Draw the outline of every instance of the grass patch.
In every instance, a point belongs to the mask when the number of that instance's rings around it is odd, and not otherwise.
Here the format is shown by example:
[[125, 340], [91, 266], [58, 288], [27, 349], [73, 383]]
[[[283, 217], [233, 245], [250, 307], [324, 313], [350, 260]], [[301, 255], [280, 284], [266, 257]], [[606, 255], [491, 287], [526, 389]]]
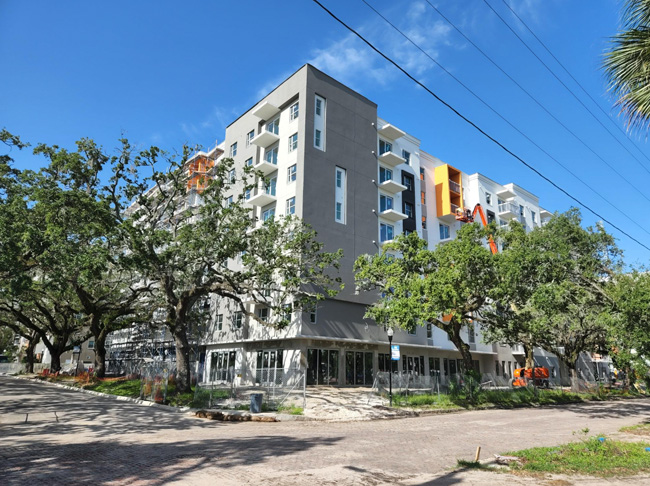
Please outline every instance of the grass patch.
[[650, 423], [643, 423], [638, 425], [623, 427], [619, 430], [622, 432], [642, 436], [650, 436]]
[[517, 388], [506, 390], [482, 390], [475, 392], [471, 398], [466, 393], [448, 394], [431, 394], [407, 395], [397, 394], [393, 395], [393, 406], [400, 407], [444, 410], [463, 409], [502, 408], [513, 408], [546, 405], [553, 405], [612, 399], [637, 397], [639, 395], [632, 393], [622, 393], [618, 390], [604, 392], [600, 390], [596, 393], [575, 393], [559, 390], [537, 389], [537, 396], [531, 389], [523, 388]]
[[277, 412], [292, 415], [303, 415], [304, 411], [302, 407], [300, 407], [293, 405], [285, 405], [278, 407]]
[[101, 380], [94, 384], [91, 384], [85, 387], [86, 389], [109, 394], [134, 398], [139, 398], [140, 394], [141, 383], [139, 379], [133, 380]]
[[650, 444], [643, 442], [626, 442], [611, 440], [605, 437], [591, 437], [583, 440], [555, 447], [541, 447], [506, 453], [521, 458], [521, 465], [511, 465], [511, 469], [535, 473], [575, 474], [604, 477], [635, 475], [644, 472], [650, 471], [650, 452], [645, 450]]

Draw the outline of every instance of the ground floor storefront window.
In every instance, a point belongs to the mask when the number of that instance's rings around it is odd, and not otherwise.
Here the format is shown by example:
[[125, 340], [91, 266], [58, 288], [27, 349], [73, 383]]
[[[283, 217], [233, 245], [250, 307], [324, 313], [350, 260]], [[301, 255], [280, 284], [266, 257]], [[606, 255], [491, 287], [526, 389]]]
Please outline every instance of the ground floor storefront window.
[[283, 364], [283, 350], [258, 350], [257, 353], [256, 379], [256, 383], [261, 385], [274, 384], [281, 384], [283, 379], [283, 373], [284, 369]]
[[234, 378], [234, 370], [236, 359], [236, 351], [224, 351], [222, 352], [213, 352], [211, 356], [210, 377], [210, 381], [214, 382], [217, 381], [223, 381], [232, 382]]
[[399, 361], [395, 360], [391, 360], [391, 355], [388, 353], [378, 353], [378, 370], [381, 372], [388, 372], [391, 368], [392, 363], [392, 372], [399, 372]]
[[407, 373], [419, 375], [423, 375], [425, 370], [424, 365], [424, 356], [409, 356], [403, 353], [402, 358], [402, 368], [404, 373]]
[[307, 385], [338, 385], [339, 359], [339, 350], [317, 349], [307, 349]]
[[373, 352], [361, 352], [347, 351], [345, 355], [346, 377], [346, 385], [373, 385]]

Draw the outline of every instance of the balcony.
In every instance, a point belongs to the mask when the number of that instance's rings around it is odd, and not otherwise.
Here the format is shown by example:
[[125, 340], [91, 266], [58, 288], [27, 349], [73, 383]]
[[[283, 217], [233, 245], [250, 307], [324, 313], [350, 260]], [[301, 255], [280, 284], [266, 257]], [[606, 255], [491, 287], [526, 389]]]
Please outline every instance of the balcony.
[[378, 160], [384, 164], [390, 167], [395, 167], [406, 162], [405, 158], [400, 157], [392, 152], [385, 152], [378, 157]]
[[550, 218], [554, 215], [549, 211], [542, 208], [540, 208], [540, 217], [542, 220]]
[[253, 115], [263, 120], [268, 120], [280, 112], [279, 108], [273, 105], [268, 102], [263, 102], [259, 107], [255, 108], [252, 112]]
[[277, 164], [278, 160], [277, 153], [277, 147], [272, 150], [266, 152], [263, 158], [258, 163], [253, 166], [254, 169], [262, 172], [266, 176], [277, 170]]
[[261, 185], [256, 188], [255, 192], [247, 201], [248, 204], [261, 207], [276, 202], [275, 187], [266, 187], [263, 185]]
[[263, 131], [252, 139], [251, 143], [263, 148], [267, 148], [274, 143], [279, 141], [279, 136], [272, 132], [267, 130], [263, 130]]
[[406, 219], [407, 215], [393, 209], [387, 209], [379, 213], [379, 216], [389, 221], [393, 222], [397, 222]]
[[497, 195], [500, 199], [505, 200], [510, 199], [516, 196], [516, 194], [511, 189], [504, 187], [504, 188], [496, 192]]
[[396, 140], [399, 138], [403, 137], [406, 133], [398, 128], [390, 124], [386, 124], [381, 128], [377, 130], [378, 134], [383, 137], [392, 140]]
[[379, 189], [389, 193], [394, 194], [401, 192], [407, 189], [407, 187], [391, 179], [386, 180], [378, 185]]
[[450, 191], [454, 192], [457, 194], [461, 195], [461, 185], [456, 182], [450, 179], [449, 181], [449, 185]]
[[499, 217], [509, 220], [519, 217], [519, 206], [512, 202], [505, 202], [498, 205]]

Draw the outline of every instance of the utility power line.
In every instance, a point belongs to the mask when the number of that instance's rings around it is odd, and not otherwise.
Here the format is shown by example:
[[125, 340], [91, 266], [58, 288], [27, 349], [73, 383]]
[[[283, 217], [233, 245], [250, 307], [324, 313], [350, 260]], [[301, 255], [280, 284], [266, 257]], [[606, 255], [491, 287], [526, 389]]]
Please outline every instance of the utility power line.
[[445, 101], [423, 83], [418, 80], [405, 69], [375, 46], [353, 28], [349, 26], [326, 7], [318, 0], [311, 0], [316, 4], [336, 21], [356, 36], [369, 47], [433, 97], [484, 136], [518, 161], [535, 173], [572, 200], [609, 225], [650, 252], [650, 247], [646, 245], [604, 217], [587, 205], [571, 194], [522, 158], [517, 155], [500, 142], [485, 131], [451, 105]]
[[501, 0], [515, 16], [533, 36], [542, 46], [546, 51], [578, 86], [582, 91], [594, 104], [609, 121], [626, 137], [637, 151], [649, 161], [650, 159], [634, 142], [631, 138], [612, 118], [600, 105], [583, 86], [545, 44], [507, 2], [506, 0]]
[[[489, 8], [526, 48], [549, 72], [573, 97], [596, 121], [602, 128], [606, 130], [613, 139], [647, 172], [650, 174], [650, 170], [618, 139], [586, 105], [555, 73], [533, 50], [491, 5], [487, 0], [482, 0]], [[599, 156], [599, 157], [605, 164], [633, 187], [648, 200], [647, 197], [607, 162]]]
[[[465, 89], [479, 101], [517, 132], [547, 156], [570, 174], [577, 180], [639, 228], [650, 236], [650, 231], [647, 230], [628, 214], [610, 201], [571, 170], [538, 144], [501, 114], [430, 55], [419, 45], [370, 4], [366, 0], [362, 0], [365, 4], [394, 29]], [[504, 71], [502, 70], [509, 78], [535, 101], [538, 101]], [[468, 38], [450, 22], [449, 23], [455, 28], [473, 45], [472, 41]], [[565, 126], [549, 112], [538, 102], [538, 104], [563, 126]], [[478, 50], [491, 60], [478, 46], [475, 46]], [[565, 127], [569, 132], [573, 134], [567, 127]], [[501, 69], [495, 62], [494, 65]], [[443, 15], [439, 12], [441, 16], [447, 20]], [[435, 7], [431, 6], [437, 11]]]

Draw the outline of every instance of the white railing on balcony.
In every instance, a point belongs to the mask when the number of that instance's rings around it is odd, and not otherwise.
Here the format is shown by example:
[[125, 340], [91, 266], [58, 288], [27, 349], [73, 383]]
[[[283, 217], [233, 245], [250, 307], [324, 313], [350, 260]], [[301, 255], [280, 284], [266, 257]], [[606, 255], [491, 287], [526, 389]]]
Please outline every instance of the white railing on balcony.
[[515, 215], [517, 215], [519, 211], [519, 209], [517, 205], [511, 202], [503, 202], [498, 205], [498, 209], [500, 214], [507, 213], [509, 212]]

